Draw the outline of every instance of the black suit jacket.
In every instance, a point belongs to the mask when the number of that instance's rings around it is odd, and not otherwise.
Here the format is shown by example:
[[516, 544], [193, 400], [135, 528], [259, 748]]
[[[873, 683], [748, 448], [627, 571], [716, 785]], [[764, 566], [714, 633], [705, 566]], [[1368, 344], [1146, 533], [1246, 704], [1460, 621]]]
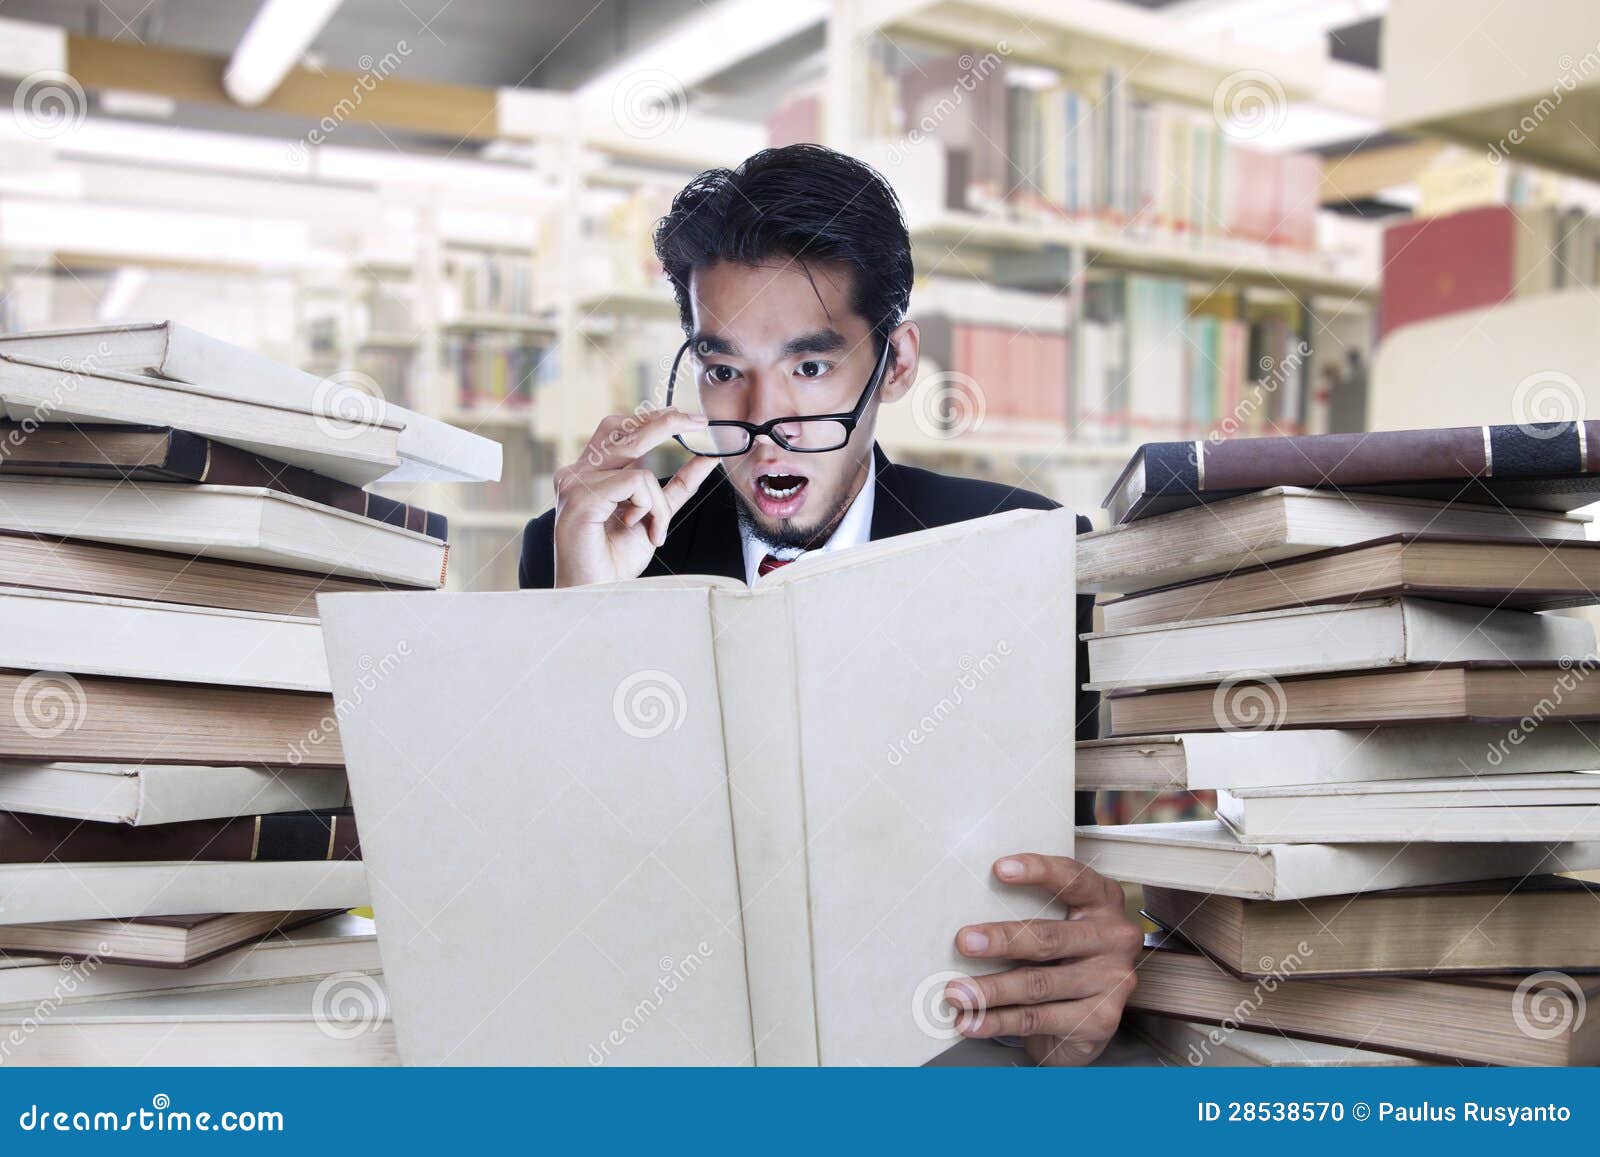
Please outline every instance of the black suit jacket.
[[[875, 446], [876, 486], [870, 539], [877, 540], [1015, 509], [1051, 509], [1060, 505], [1038, 494], [987, 481], [953, 477], [918, 468], [894, 464]], [[719, 575], [743, 581], [746, 576], [733, 492], [724, 472], [718, 468], [674, 518], [665, 541], [642, 574], [647, 577], [675, 574]], [[529, 522], [524, 531], [518, 583], [523, 588], [551, 588], [554, 584], [553, 510]], [[1074, 706], [1078, 739], [1098, 737], [1098, 696], [1079, 687]], [[1078, 633], [1092, 630], [1093, 596], [1077, 596]], [[1077, 823], [1093, 823], [1093, 793], [1077, 794]], [[1080, 684], [1087, 671], [1086, 646], [1076, 643]], [[1079, 514], [1076, 527], [1081, 534], [1090, 529], [1089, 520]]]

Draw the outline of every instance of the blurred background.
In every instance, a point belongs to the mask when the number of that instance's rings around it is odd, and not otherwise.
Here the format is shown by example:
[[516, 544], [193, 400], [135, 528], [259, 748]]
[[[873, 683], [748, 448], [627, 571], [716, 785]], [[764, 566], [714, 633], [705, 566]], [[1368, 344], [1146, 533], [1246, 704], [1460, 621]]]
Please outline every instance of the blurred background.
[[900, 191], [914, 238], [925, 365], [910, 400], [885, 411], [879, 437], [891, 457], [1030, 487], [1091, 514], [1134, 445], [1143, 440], [1582, 418], [1600, 375], [1596, 200], [1600, 163], [1600, 5], [1590, 0], [1019, 0], [8, 0], [0, 19], [0, 330], [170, 318], [487, 434], [506, 447], [500, 484], [395, 493], [450, 515], [454, 588], [514, 588], [520, 527], [551, 503], [550, 471], [575, 454], [602, 415], [657, 402], [681, 331], [649, 237], [673, 192], [700, 168], [733, 164], [765, 145], [817, 140], [873, 161]]

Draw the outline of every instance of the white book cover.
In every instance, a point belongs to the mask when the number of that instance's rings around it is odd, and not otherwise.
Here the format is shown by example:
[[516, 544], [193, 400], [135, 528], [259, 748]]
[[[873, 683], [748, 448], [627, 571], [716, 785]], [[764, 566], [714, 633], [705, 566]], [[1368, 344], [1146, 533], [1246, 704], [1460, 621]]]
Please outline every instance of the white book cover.
[[0, 353], [0, 410], [12, 422], [39, 421], [42, 413], [51, 421], [166, 426], [183, 430], [358, 486], [378, 481], [398, 466], [399, 422], [343, 421], [306, 411], [219, 397], [158, 378], [78, 367], [68, 368]]
[[1348, 894], [1395, 888], [1600, 868], [1600, 842], [1579, 842], [1299, 844], [1252, 843], [1241, 840], [1219, 819], [1180, 822], [1079, 827], [1077, 834], [1078, 859], [1105, 875], [1123, 882], [1209, 892], [1248, 899], [1284, 900]]
[[[952, 942], [961, 925], [1052, 913], [1050, 898], [1000, 887], [990, 868], [1006, 852], [1072, 853], [1072, 551], [1075, 517], [1062, 511], [1006, 514], [798, 561], [754, 585], [690, 577], [561, 590], [478, 595], [323, 597], [319, 602], [341, 728], [404, 1060], [420, 1064], [921, 1064], [953, 1043], [939, 993], [952, 974], [972, 971]], [[393, 651], [404, 638], [408, 656], [381, 676], [362, 668], [360, 656]], [[583, 991], [583, 1001], [549, 1001], [559, 991]], [[480, 934], [487, 921], [503, 930], [490, 944]]]
[[1469, 661], [1553, 661], [1580, 658], [1595, 652], [1595, 628], [1585, 619], [1403, 597], [1363, 601], [1337, 606], [1318, 605], [1086, 634], [1091, 680], [1088, 685], [1098, 690], [1163, 687], [1224, 681], [1241, 671], [1275, 677]]
[[315, 619], [14, 587], [0, 587], [0, 652], [7, 666], [21, 669], [327, 693], [329, 689], [320, 629]]
[[349, 804], [344, 773], [320, 768], [276, 768], [247, 766], [141, 765], [0, 760], [0, 810], [59, 816], [99, 822], [117, 822], [136, 826], [339, 807]]
[[376, 1066], [397, 1064], [393, 1032], [382, 976], [342, 971], [319, 979], [141, 996], [57, 1007], [46, 1017], [34, 1009], [0, 1010], [0, 1054], [8, 1063], [34, 1066], [190, 1067], [195, 1066]]
[[1220, 732], [1089, 740], [1077, 744], [1079, 790], [1149, 790], [1153, 772], [1140, 765], [1160, 762], [1171, 779], [1156, 790], [1236, 789], [1343, 782], [1360, 783], [1473, 775], [1482, 776], [1539, 772], [1600, 770], [1600, 724], [1546, 721], [1542, 727], [1510, 737], [1505, 726], [1491, 724], [1387, 726], [1371, 728]]
[[336, 574], [427, 588], [442, 586], [447, 545], [426, 535], [265, 488], [173, 483], [131, 484], [123, 481], [0, 476], [0, 528], [271, 566], [320, 574]]
[[155, 374], [194, 393], [336, 417], [341, 433], [355, 420], [399, 427], [397, 449], [400, 461], [380, 479], [391, 482], [454, 481], [496, 481], [501, 477], [502, 449], [498, 442], [369, 395], [353, 382], [321, 378], [174, 322], [154, 322], [0, 335], [0, 354], [136, 374]]
[[275, 934], [210, 959], [178, 969], [85, 961], [65, 965], [58, 957], [0, 954], [0, 1008], [34, 1007], [43, 1002], [75, 1005], [137, 996], [218, 989], [319, 978], [338, 972], [378, 973], [381, 969], [375, 932], [371, 919], [346, 912]]
[[98, 863], [0, 864], [0, 923], [11, 924], [223, 912], [341, 909], [369, 904], [367, 877], [362, 861], [259, 862], [180, 861]]

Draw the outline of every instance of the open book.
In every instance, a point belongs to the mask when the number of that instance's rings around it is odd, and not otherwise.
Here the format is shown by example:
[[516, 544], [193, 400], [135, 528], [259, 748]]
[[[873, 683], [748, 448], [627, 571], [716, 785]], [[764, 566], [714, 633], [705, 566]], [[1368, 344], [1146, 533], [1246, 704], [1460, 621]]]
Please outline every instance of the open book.
[[1009, 513], [800, 560], [749, 586], [724, 579], [682, 577], [550, 591], [452, 595], [370, 594], [319, 598], [354, 805], [360, 821], [402, 1058], [412, 1064], [921, 1064], [956, 1042], [941, 992], [953, 975], [996, 970], [960, 957], [953, 938], [963, 924], [1061, 914], [1049, 896], [1000, 886], [990, 866], [1010, 852], [1073, 853], [1074, 515], [1055, 511]]

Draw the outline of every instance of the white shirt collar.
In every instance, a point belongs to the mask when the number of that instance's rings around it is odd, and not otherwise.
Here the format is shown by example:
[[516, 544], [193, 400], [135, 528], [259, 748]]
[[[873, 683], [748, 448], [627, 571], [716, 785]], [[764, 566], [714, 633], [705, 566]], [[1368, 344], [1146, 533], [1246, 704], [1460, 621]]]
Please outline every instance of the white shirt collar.
[[[801, 552], [797, 557], [810, 553], [826, 553], [864, 544], [870, 541], [876, 486], [876, 454], [869, 461], [868, 475], [843, 518], [829, 539], [815, 551]], [[760, 561], [771, 551], [771, 546], [755, 535], [741, 518], [739, 527], [742, 543], [747, 584], [753, 584], [757, 580]]]

